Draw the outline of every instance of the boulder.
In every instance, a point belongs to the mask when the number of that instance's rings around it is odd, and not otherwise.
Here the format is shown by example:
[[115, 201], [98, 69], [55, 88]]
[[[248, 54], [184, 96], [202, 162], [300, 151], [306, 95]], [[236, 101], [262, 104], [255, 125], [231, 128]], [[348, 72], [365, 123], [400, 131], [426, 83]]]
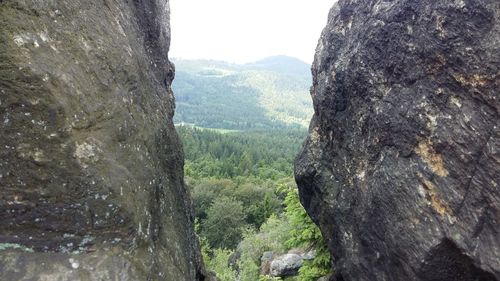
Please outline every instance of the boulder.
[[332, 280], [333, 275], [331, 273], [330, 275], [324, 276], [319, 278], [317, 281], [328, 281]]
[[379, 280], [500, 280], [500, 101], [499, 97], [500, 81], [500, 4], [498, 0], [445, 0], [441, 1], [383, 0], [339, 0], [330, 11], [327, 24], [319, 41], [312, 69], [314, 78], [311, 92], [315, 112], [310, 125], [308, 138], [295, 163], [295, 176], [299, 187], [301, 201], [308, 213], [320, 227], [333, 257], [336, 280], [348, 281]]
[[182, 147], [173, 125], [174, 99], [171, 87], [175, 67], [168, 61], [169, 37], [169, 0], [120, 1], [93, 1], [75, 0], [59, 1], [3, 0], [0, 4], [0, 280], [204, 280], [204, 273], [193, 225], [190, 196], [184, 184]]
[[303, 263], [303, 259], [300, 254], [288, 253], [287, 254], [277, 257], [272, 260], [270, 264], [270, 276], [275, 277], [285, 277], [290, 276], [297, 275], [298, 271]]

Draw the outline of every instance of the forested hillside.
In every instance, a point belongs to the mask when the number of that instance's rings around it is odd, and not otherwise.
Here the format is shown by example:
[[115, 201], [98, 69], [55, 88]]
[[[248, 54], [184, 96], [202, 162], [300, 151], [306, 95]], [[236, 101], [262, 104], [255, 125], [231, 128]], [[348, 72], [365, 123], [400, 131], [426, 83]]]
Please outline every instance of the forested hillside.
[[211, 130], [178, 126], [178, 131], [183, 140], [186, 162], [185, 167], [186, 175], [194, 178], [207, 177], [221, 178], [254, 177], [265, 179], [276, 179], [292, 176], [293, 170], [292, 163], [307, 133], [305, 129], [297, 129], [266, 131], [256, 131], [221, 133], [215, 130]]
[[310, 65], [293, 58], [280, 56], [265, 59], [251, 64], [239, 65], [216, 61], [196, 60], [174, 60], [176, 67], [176, 77], [173, 84], [173, 88], [176, 96], [176, 114], [173, 120], [177, 123], [193, 124], [202, 127], [244, 130], [253, 129], [295, 128], [306, 127], [312, 114], [312, 106], [309, 90], [311, 82]]
[[[261, 258], [264, 252], [272, 251], [277, 256], [295, 248], [306, 250], [314, 249], [316, 256], [313, 260], [307, 261], [300, 271], [299, 279], [286, 280], [314, 280], [328, 273], [330, 266], [330, 259], [320, 232], [306, 214], [299, 202], [297, 191], [293, 178], [292, 163], [307, 133], [306, 129], [292, 129], [249, 131], [232, 131], [179, 126], [177, 130], [184, 144], [186, 181], [191, 190], [197, 224], [197, 230], [201, 238], [204, 258], [210, 269], [215, 271], [222, 281], [240, 280], [244, 281], [267, 280], [261, 273]], [[232, 259], [231, 265], [227, 264]], [[275, 278], [270, 280], [282, 280]]]

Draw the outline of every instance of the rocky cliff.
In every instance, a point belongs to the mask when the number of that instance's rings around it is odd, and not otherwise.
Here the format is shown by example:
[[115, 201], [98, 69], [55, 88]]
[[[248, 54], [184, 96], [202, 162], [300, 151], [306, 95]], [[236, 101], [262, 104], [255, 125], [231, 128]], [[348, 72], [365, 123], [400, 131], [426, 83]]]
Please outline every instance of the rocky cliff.
[[318, 45], [313, 70], [314, 79], [312, 91], [315, 112], [304, 149], [296, 161], [296, 176], [303, 205], [324, 233], [334, 260], [335, 280], [500, 280], [500, 133], [499, 128], [500, 2], [496, 0], [392, 1], [386, 0], [340, 0], [332, 9]]
[[203, 270], [195, 236], [189, 196], [183, 182], [183, 161], [182, 150], [172, 122], [174, 102], [170, 86], [175, 71], [167, 58], [170, 37], [168, 0], [118, 1], [96, 1], [72, 0], [64, 1], [0, 0], [0, 280], [204, 280]]

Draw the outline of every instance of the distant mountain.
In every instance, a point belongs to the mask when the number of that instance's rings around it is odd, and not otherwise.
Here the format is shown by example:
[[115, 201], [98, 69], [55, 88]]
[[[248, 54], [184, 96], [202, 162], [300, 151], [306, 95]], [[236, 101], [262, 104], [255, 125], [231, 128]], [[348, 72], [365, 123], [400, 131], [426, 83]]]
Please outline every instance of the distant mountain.
[[312, 114], [312, 104], [309, 92], [311, 81], [310, 66], [298, 59], [282, 56], [278, 56], [243, 65], [232, 64], [220, 61], [200, 60], [188, 60], [172, 59], [176, 66], [176, 77], [173, 83], [173, 89], [176, 96], [176, 114], [173, 120], [177, 123], [186, 123], [204, 127], [242, 130], [253, 129], [265, 129], [291, 127], [307, 127]]
[[268, 70], [284, 74], [304, 76], [310, 76], [311, 71], [310, 69], [310, 65], [298, 59], [292, 57], [284, 56], [272, 56], [264, 59], [253, 63], [249, 63], [244, 66], [246, 67], [256, 69]]

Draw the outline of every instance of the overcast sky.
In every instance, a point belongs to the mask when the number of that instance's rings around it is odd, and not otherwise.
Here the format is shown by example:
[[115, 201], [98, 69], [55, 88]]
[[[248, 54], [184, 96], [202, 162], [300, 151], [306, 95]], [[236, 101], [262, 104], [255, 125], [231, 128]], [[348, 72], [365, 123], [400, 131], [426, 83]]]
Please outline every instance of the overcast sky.
[[312, 62], [316, 45], [322, 30], [326, 24], [328, 12], [335, 0], [170, 0], [171, 12], [171, 26], [172, 32], [170, 57], [190, 59], [211, 59], [239, 63], [252, 62], [272, 55], [286, 55], [298, 58], [308, 63]]

